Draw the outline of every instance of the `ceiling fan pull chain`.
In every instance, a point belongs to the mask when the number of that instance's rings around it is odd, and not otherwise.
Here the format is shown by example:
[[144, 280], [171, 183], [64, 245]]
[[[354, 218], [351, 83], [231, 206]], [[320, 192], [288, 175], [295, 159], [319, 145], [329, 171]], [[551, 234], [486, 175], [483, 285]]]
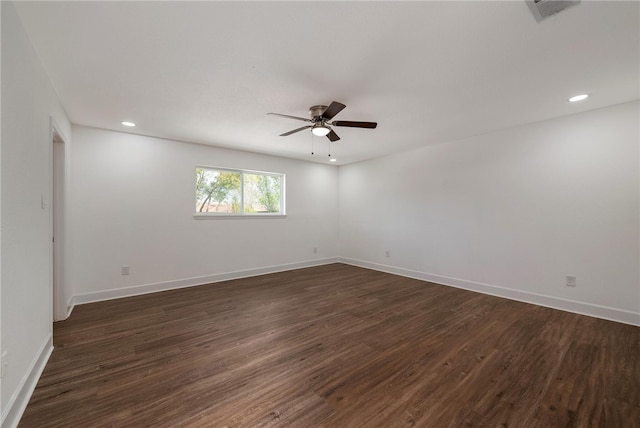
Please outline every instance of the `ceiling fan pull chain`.
[[313, 133], [309, 134], [311, 135], [311, 155], [314, 155], [314, 138]]

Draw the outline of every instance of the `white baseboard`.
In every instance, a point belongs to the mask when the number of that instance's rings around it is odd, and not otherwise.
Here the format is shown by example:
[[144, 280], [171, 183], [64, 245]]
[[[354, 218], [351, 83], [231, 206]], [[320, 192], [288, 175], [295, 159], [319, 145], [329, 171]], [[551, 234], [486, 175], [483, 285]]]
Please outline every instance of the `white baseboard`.
[[2, 415], [0, 426], [7, 428], [16, 428], [27, 406], [39, 379], [53, 350], [52, 336], [50, 333], [41, 346], [31, 363], [26, 373], [10, 399]]
[[337, 261], [347, 264], [398, 275], [426, 281], [442, 285], [450, 286], [467, 290], [537, 305], [579, 314], [633, 325], [640, 326], [640, 313], [633, 312], [594, 304], [570, 300], [552, 296], [523, 291], [487, 284], [443, 276], [386, 265], [341, 257]]
[[73, 297], [69, 297], [69, 300], [67, 300], [67, 311], [63, 319], [59, 320], [55, 320], [58, 321], [63, 321], [70, 317], [73, 310]]
[[454, 278], [408, 269], [342, 257], [333, 257], [324, 259], [286, 264], [183, 279], [80, 294], [71, 297], [68, 304], [69, 316], [75, 305], [95, 302], [194, 286], [291, 270], [334, 263], [338, 262], [444, 285], [523, 302], [633, 325], [640, 326], [640, 313], [541, 294], [534, 293], [466, 280]]
[[69, 315], [75, 305], [115, 299], [169, 290], [202, 285], [224, 281], [243, 278], [309, 267], [324, 265], [339, 262], [337, 257], [292, 263], [238, 271], [210, 275], [163, 282], [146, 284], [129, 287], [80, 294], [72, 296], [69, 303]]

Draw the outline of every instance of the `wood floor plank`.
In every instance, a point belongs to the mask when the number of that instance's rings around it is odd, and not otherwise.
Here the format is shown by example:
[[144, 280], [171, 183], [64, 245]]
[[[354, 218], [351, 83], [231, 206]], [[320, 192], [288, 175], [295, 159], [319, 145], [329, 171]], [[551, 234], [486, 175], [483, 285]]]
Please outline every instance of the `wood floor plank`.
[[68, 320], [54, 324], [54, 350], [20, 423], [20, 427], [350, 427], [549, 427], [553, 426], [640, 427], [640, 332], [639, 328], [345, 265], [334, 264], [78, 306]]

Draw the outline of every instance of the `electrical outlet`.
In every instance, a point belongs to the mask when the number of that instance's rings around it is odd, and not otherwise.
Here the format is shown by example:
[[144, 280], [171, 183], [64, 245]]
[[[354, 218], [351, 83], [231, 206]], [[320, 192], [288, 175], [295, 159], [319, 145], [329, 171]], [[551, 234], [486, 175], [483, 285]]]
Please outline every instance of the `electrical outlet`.
[[566, 275], [566, 286], [571, 287], [576, 287], [576, 276], [572, 276], [568, 275], [567, 277]]
[[129, 266], [122, 266], [121, 271], [121, 275], [125, 276], [128, 275], [129, 275], [130, 269], [129, 271]]
[[316, 254], [317, 252], [317, 247], [314, 247], [313, 249], [313, 253]]
[[390, 250], [386, 250], [388, 251], [385, 251], [385, 257], [389, 258], [391, 257], [391, 253]]

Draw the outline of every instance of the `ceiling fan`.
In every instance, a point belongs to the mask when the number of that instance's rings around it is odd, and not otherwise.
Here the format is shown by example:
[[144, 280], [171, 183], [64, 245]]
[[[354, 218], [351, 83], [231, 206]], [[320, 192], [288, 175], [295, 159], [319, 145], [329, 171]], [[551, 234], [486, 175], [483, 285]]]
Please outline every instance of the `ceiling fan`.
[[309, 111], [310, 119], [277, 113], [267, 113], [273, 115], [309, 122], [310, 124], [279, 135], [282, 136], [288, 136], [306, 129], [310, 128], [313, 134], [317, 136], [326, 136], [332, 142], [340, 140], [340, 138], [333, 130], [330, 126], [343, 127], [350, 127], [374, 129], [378, 126], [376, 122], [348, 121], [332, 121], [330, 120], [346, 107], [344, 104], [334, 101], [328, 107], [323, 105], [317, 105], [310, 107]]

